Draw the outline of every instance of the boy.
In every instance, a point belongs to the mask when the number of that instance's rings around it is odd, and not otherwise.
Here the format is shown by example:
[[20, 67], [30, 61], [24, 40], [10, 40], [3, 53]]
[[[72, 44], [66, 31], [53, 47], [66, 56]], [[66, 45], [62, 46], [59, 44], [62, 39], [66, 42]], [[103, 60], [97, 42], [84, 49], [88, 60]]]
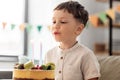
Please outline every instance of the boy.
[[56, 41], [60, 43], [59, 46], [56, 47], [50, 50], [46, 55], [45, 61], [46, 63], [51, 62], [55, 63], [56, 67], [55, 72], [55, 80], [98, 80], [98, 79], [100, 75], [99, 65], [97, 60], [94, 54], [91, 50], [84, 46], [78, 43], [78, 42], [76, 39], [79, 34], [80, 36], [80, 34], [84, 28], [88, 20], [88, 13], [84, 8], [82, 5], [75, 1], [66, 1], [68, 2], [64, 2], [58, 5], [54, 10], [53, 18], [52, 33]]

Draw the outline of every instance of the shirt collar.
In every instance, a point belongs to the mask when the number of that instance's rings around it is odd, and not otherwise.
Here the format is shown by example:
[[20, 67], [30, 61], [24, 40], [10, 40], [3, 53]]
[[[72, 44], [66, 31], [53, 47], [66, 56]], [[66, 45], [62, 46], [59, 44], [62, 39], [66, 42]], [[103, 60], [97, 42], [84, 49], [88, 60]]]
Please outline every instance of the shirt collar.
[[79, 45], [78, 41], [74, 46], [68, 49], [64, 50], [60, 48], [59, 47], [58, 45], [58, 50], [62, 53], [67, 53], [76, 49]]

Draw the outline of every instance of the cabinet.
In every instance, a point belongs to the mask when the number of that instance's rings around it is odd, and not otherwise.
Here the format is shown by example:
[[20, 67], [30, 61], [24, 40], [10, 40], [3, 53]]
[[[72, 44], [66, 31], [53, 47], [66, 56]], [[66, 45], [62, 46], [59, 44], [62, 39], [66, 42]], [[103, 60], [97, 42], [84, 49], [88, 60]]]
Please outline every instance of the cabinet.
[[[109, 9], [115, 9], [115, 20], [112, 20], [111, 17], [108, 16], [109, 21], [108, 26], [109, 31], [108, 36], [109, 36], [108, 39], [109, 37], [108, 42], [108, 51], [109, 55], [120, 55], [120, 35], [119, 37], [120, 31], [120, 0], [95, 0], [98, 2], [108, 3], [109, 5]], [[116, 7], [119, 6], [118, 9], [119, 7], [119, 11], [116, 11]]]
[[[110, 25], [109, 30], [109, 55], [114, 55], [112, 54], [119, 55], [120, 55], [120, 37], [117, 35], [120, 34], [120, 19], [119, 15], [120, 17], [120, 12], [115, 12], [115, 17], [116, 15], [115, 20], [116, 21], [111, 21], [113, 20], [109, 18], [109, 27]], [[116, 7], [116, 6], [120, 5], [120, 1], [118, 0], [110, 0], [109, 3], [109, 7], [112, 8]]]

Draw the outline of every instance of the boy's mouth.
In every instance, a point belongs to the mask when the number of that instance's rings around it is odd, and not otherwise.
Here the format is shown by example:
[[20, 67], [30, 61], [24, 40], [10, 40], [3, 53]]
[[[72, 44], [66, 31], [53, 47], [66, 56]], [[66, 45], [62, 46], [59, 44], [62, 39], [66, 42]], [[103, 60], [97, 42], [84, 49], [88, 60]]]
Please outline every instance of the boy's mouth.
[[60, 34], [60, 32], [53, 32], [54, 35], [56, 35]]

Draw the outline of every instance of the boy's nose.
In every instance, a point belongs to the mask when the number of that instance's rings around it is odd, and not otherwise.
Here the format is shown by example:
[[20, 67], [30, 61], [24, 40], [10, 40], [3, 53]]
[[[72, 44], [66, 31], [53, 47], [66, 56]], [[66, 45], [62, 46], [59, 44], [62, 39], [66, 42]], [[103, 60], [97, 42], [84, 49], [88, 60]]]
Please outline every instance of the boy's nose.
[[57, 29], [60, 28], [60, 24], [58, 23], [56, 23], [52, 26]]

